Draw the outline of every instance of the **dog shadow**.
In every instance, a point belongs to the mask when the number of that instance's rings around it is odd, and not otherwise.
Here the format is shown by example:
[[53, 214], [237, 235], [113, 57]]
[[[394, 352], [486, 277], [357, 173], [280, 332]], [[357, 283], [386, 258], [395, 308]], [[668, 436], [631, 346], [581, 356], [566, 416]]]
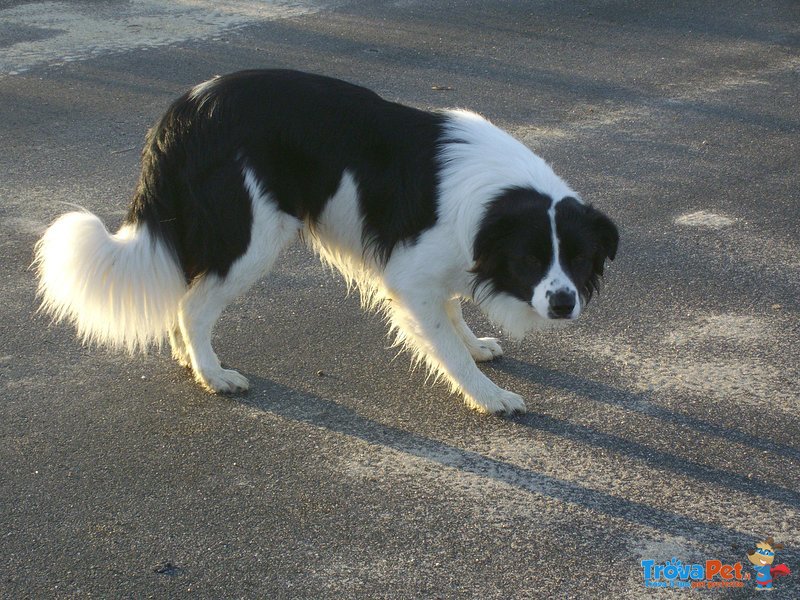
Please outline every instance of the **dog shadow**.
[[[701, 419], [658, 406], [651, 400], [652, 394], [647, 392], [632, 392], [566, 372], [553, 370], [507, 357], [493, 365], [494, 369], [517, 378], [535, 382], [543, 387], [556, 389], [643, 415], [655, 421], [654, 427], [665, 426], [690, 429], [704, 436], [711, 436], [786, 458], [795, 462], [800, 461], [800, 450]], [[619, 453], [648, 464], [699, 480], [763, 498], [800, 506], [800, 491], [717, 469], [662, 451], [645, 444], [543, 414], [529, 413], [514, 419], [524, 426], [586, 445]]]
[[545, 368], [505, 356], [500, 360], [491, 364], [493, 369], [524, 380], [533, 381], [543, 386], [558, 389], [645, 415], [666, 423], [692, 429], [702, 434], [742, 444], [752, 448], [775, 454], [791, 460], [800, 462], [800, 449], [774, 442], [763, 436], [755, 436], [739, 430], [733, 429], [708, 421], [666, 409], [652, 402], [652, 392], [631, 392], [572, 374]]
[[[750, 533], [714, 524], [586, 487], [577, 482], [564, 480], [399, 428], [374, 421], [343, 405], [309, 392], [301, 391], [255, 376], [251, 376], [251, 393], [231, 399], [253, 409], [381, 446], [469, 474], [501, 482], [519, 490], [579, 506], [613, 517], [620, 518], [673, 535], [691, 538], [721, 539], [734, 544]], [[800, 499], [798, 493], [762, 482], [747, 480], [732, 474], [706, 467], [664, 452], [655, 451], [641, 444], [538, 414], [530, 414], [512, 419], [515, 423], [597, 447], [606, 448], [642, 461], [705, 481], [766, 498], [795, 503]], [[593, 385], [606, 386], [578, 378], [570, 384], [571, 376], [561, 376], [561, 383], [589, 392]], [[515, 371], [519, 365], [509, 365]]]

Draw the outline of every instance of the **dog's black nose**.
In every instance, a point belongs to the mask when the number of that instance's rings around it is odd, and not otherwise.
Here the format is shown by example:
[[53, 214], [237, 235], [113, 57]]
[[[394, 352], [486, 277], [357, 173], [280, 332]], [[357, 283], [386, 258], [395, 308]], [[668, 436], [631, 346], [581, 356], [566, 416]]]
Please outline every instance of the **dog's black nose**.
[[564, 319], [570, 317], [575, 307], [576, 299], [575, 295], [572, 291], [566, 290], [560, 290], [549, 296], [549, 310], [551, 318]]

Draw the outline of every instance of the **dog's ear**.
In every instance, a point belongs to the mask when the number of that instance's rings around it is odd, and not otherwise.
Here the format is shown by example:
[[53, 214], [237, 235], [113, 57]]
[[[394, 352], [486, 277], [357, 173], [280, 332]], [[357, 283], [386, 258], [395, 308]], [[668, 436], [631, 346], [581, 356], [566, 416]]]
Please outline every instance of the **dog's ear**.
[[619, 240], [619, 234], [616, 225], [603, 213], [595, 209], [592, 209], [595, 214], [593, 226], [600, 245], [600, 249], [603, 253], [605, 258], [613, 261], [616, 256]]
[[587, 299], [591, 297], [591, 290], [598, 289], [598, 279], [603, 276], [606, 260], [614, 260], [618, 249], [619, 237], [616, 225], [603, 213], [592, 206], [587, 204], [584, 208], [586, 218], [586, 222], [589, 226], [593, 242], [592, 270], [593, 276], [589, 283]]

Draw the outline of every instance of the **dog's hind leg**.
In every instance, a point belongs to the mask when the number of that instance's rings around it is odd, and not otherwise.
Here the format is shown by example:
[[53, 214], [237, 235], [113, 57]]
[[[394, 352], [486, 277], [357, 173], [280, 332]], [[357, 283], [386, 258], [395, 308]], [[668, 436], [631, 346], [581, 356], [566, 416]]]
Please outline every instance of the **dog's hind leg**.
[[249, 386], [247, 379], [236, 371], [223, 369], [211, 345], [211, 338], [213, 327], [225, 307], [257, 280], [258, 274], [245, 280], [232, 269], [224, 279], [215, 275], [206, 275], [193, 285], [181, 301], [179, 309], [179, 324], [186, 346], [186, 351], [196, 380], [210, 391], [218, 393], [228, 393], [246, 390]]
[[481, 412], [494, 413], [504, 413], [525, 412], [525, 404], [521, 397], [496, 385], [478, 369], [460, 334], [456, 329], [448, 313], [447, 304], [450, 300], [431, 294], [419, 294], [426, 286], [414, 285], [410, 293], [403, 293], [394, 288], [389, 309], [391, 326], [397, 331], [398, 341], [414, 353], [417, 360], [423, 360], [431, 370], [448, 381], [452, 389], [462, 394], [466, 403]]
[[504, 354], [496, 338], [490, 337], [478, 338], [471, 330], [464, 320], [462, 310], [460, 298], [454, 298], [447, 301], [446, 306], [447, 313], [455, 329], [476, 362], [482, 362], [489, 361]]
[[259, 279], [269, 271], [282, 250], [297, 237], [301, 224], [298, 219], [280, 211], [268, 196], [262, 193], [258, 185], [251, 182], [246, 186], [251, 196], [253, 211], [253, 220], [249, 246], [243, 255], [236, 259], [224, 277], [213, 274], [206, 274], [194, 283], [179, 304], [179, 324], [188, 357], [196, 379], [202, 385], [215, 393], [230, 393], [248, 389], [249, 381], [235, 370], [223, 369], [211, 345], [211, 339], [213, 327], [225, 307], [236, 298], [245, 292]]

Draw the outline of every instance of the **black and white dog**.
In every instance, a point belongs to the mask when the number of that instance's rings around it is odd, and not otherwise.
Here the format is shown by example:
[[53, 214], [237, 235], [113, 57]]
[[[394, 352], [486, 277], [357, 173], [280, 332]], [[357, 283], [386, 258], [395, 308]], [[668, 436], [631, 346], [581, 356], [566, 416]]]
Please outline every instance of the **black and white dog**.
[[426, 112], [384, 100], [369, 90], [334, 79], [292, 71], [268, 70], [240, 72], [203, 82], [175, 101], [145, 140], [140, 181], [124, 225], [112, 235], [91, 212], [73, 212], [57, 218], [37, 244], [35, 260], [43, 309], [55, 318], [71, 320], [82, 339], [134, 351], [169, 338], [175, 360], [192, 369], [198, 382], [214, 393], [245, 391], [249, 382], [236, 371], [223, 369], [211, 345], [212, 330], [224, 307], [267, 273], [282, 250], [301, 235], [325, 262], [337, 268], [360, 291], [364, 306], [384, 310], [397, 341], [476, 409], [490, 413], [524, 412], [523, 398], [492, 383], [474, 364], [503, 354], [495, 338], [477, 338], [462, 319], [461, 298], [470, 299], [511, 336], [520, 336], [541, 323], [577, 318], [596, 289], [606, 260], [616, 257], [618, 229], [606, 216], [581, 200], [544, 161], [519, 142], [474, 113], [462, 111]]

